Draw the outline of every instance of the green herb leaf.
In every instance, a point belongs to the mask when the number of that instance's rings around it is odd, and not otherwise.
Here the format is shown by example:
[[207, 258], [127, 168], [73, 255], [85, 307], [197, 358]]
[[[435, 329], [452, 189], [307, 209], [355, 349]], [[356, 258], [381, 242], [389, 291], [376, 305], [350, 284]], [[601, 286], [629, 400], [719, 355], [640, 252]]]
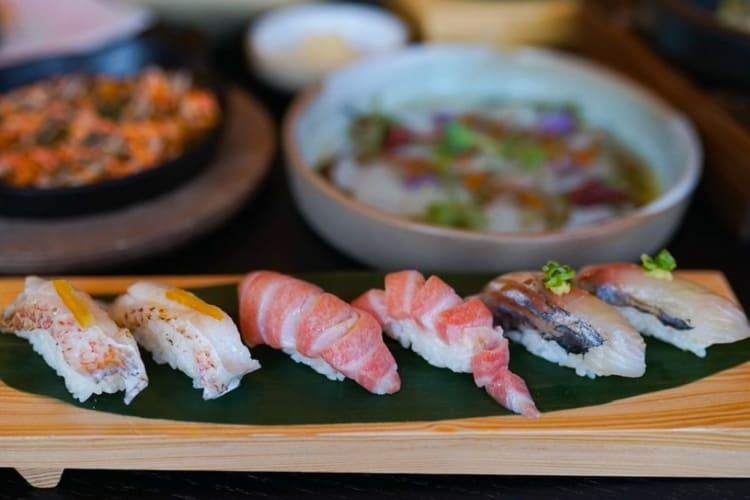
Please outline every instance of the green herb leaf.
[[449, 200], [450, 201], [437, 202], [430, 204], [427, 209], [424, 219], [428, 223], [437, 225], [470, 229], [483, 229], [486, 225], [486, 218], [481, 208], [472, 204]]
[[443, 128], [441, 138], [438, 146], [440, 150], [452, 155], [459, 155], [475, 145], [475, 132], [469, 127], [458, 122], [452, 121]]
[[524, 167], [534, 170], [540, 169], [546, 159], [546, 152], [538, 145], [531, 142], [521, 151], [519, 160]]
[[646, 254], [641, 254], [641, 261], [645, 270], [650, 271], [661, 271], [672, 272], [677, 266], [676, 261], [669, 251], [663, 248], [654, 258]]
[[569, 266], [560, 264], [559, 262], [550, 259], [543, 267], [542, 269], [545, 275], [544, 285], [554, 293], [560, 295], [570, 291], [570, 281], [576, 276], [576, 271]]
[[520, 136], [513, 136], [511, 135], [503, 140], [499, 145], [498, 152], [501, 156], [510, 161], [515, 162], [521, 167], [530, 170], [536, 170], [542, 166], [547, 157], [547, 153], [536, 140]]
[[675, 269], [677, 265], [675, 259], [666, 249], [663, 249], [653, 258], [646, 254], [641, 254], [641, 260], [643, 267], [649, 275], [660, 279], [671, 280], [673, 279], [671, 271]]

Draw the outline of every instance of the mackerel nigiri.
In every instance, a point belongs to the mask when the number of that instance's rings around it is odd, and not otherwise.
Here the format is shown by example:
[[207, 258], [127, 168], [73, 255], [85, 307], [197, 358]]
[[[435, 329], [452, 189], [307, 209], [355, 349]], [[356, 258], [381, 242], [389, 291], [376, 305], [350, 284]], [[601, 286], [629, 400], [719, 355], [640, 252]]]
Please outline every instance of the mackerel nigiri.
[[492, 328], [492, 313], [476, 298], [465, 300], [458, 296], [452, 288], [435, 275], [426, 280], [418, 271], [408, 270], [389, 274], [385, 278], [385, 290], [371, 289], [353, 301], [353, 305], [371, 312], [378, 320], [387, 334], [400, 342], [406, 348], [410, 348], [434, 366], [448, 368], [455, 372], [472, 373], [477, 387], [484, 387], [491, 397], [510, 410], [528, 416], [539, 416], [538, 411], [523, 380], [508, 369], [509, 357], [508, 341], [503, 337], [501, 328]]
[[259, 271], [248, 274], [239, 285], [240, 327], [244, 341], [249, 345], [265, 344], [288, 353], [294, 360], [308, 365], [315, 370], [333, 380], [342, 380], [348, 376], [369, 391], [376, 394], [390, 394], [400, 390], [400, 381], [395, 360], [383, 340], [380, 325], [369, 313], [351, 306], [337, 297], [310, 283], [271, 271]]
[[[738, 305], [726, 298], [716, 294], [698, 284], [671, 274], [672, 265], [667, 268], [647, 270], [635, 264], [625, 263], [614, 263], [585, 267], [576, 279], [578, 285], [597, 295], [601, 299], [615, 306], [636, 329], [646, 335], [653, 336], [684, 350], [691, 352], [703, 358], [709, 345], [734, 342], [750, 337], [750, 329], [747, 318]], [[659, 254], [655, 260], [668, 259], [667, 254]]]
[[246, 346], [242, 344], [239, 332], [230, 317], [218, 307], [208, 304], [189, 292], [161, 284], [146, 282], [137, 282], [129, 287], [126, 293], [117, 298], [109, 310], [119, 325], [131, 329], [138, 343], [152, 354], [155, 361], [161, 364], [168, 363], [173, 369], [178, 369], [193, 379], [193, 387], [203, 390], [203, 399], [215, 399], [238, 387], [243, 376], [260, 368], [259, 362], [252, 358]]
[[93, 394], [112, 393], [125, 390], [124, 400], [127, 405], [148, 385], [148, 379], [136, 342], [129, 330], [117, 326], [104, 309], [85, 293], [76, 289], [66, 280], [45, 280], [34, 276], [26, 278], [24, 289], [13, 304], [9, 305], [0, 316], [0, 331], [10, 332], [28, 340], [33, 348], [64, 380], [66, 388], [77, 400], [84, 402]]
[[490, 309], [508, 337], [524, 346], [534, 354], [559, 365], [574, 368], [578, 375], [593, 377], [604, 375], [618, 375], [628, 377], [641, 377], [645, 371], [645, 343], [641, 337], [614, 308], [582, 289], [563, 283], [550, 287], [548, 279], [542, 272], [515, 272], [498, 277], [489, 283], [481, 293], [481, 298]]

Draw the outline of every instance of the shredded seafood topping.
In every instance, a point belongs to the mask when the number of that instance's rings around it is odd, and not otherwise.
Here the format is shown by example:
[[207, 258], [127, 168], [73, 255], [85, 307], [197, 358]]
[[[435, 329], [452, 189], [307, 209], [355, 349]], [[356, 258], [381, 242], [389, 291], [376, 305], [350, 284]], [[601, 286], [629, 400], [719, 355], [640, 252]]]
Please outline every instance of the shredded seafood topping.
[[166, 71], [152, 66], [135, 75], [125, 78], [71, 74], [47, 79], [20, 87], [0, 97], [0, 184], [16, 188], [52, 188], [84, 185], [135, 174], [159, 165], [178, 156], [217, 125], [221, 112], [216, 96], [211, 92], [196, 85], [191, 75], [184, 71]]

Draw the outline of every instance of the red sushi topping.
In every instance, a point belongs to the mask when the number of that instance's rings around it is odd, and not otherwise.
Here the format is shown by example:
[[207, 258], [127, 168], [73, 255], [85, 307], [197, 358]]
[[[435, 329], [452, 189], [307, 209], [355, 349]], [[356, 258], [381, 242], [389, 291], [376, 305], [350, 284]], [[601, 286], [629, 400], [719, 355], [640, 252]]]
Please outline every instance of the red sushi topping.
[[603, 204], [615, 204], [627, 202], [630, 198], [627, 192], [623, 190], [607, 186], [600, 181], [596, 180], [591, 180], [574, 190], [568, 193], [568, 197], [573, 204], [579, 206], [587, 206]]
[[400, 381], [395, 360], [383, 341], [380, 323], [368, 313], [354, 308], [342, 300], [312, 284], [278, 273], [267, 271], [261, 271], [248, 274], [239, 286], [240, 326], [244, 341], [250, 345], [265, 344], [277, 349], [294, 349], [305, 357], [322, 359], [338, 372], [352, 379], [371, 392], [378, 394], [390, 394], [400, 390]]
[[524, 381], [507, 369], [510, 356], [507, 340], [502, 337], [502, 331], [493, 327], [492, 313], [480, 300], [475, 298], [464, 301], [451, 287], [438, 277], [433, 276], [426, 280], [418, 271], [407, 270], [388, 274], [385, 278], [385, 290], [369, 290], [353, 301], [354, 306], [368, 311], [378, 319], [387, 333], [396, 326], [402, 329], [418, 329], [420, 335], [431, 335], [448, 346], [455, 345], [457, 350], [472, 346], [476, 351], [472, 358], [470, 368], [478, 387], [484, 387], [491, 397], [510, 410], [528, 416], [539, 415]]

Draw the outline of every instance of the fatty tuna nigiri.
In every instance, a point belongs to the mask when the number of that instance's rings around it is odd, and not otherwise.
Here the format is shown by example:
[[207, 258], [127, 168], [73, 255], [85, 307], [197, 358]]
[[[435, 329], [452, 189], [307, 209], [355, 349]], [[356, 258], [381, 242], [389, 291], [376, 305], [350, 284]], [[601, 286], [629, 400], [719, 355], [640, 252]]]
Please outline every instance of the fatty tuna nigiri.
[[109, 310], [118, 324], [131, 329], [138, 343], [152, 354], [155, 361], [161, 364], [168, 363], [173, 369], [178, 369], [193, 379], [193, 387], [203, 390], [203, 398], [207, 400], [217, 398], [238, 387], [243, 376], [260, 368], [259, 362], [252, 358], [246, 346], [242, 344], [239, 332], [230, 317], [218, 307], [208, 304], [187, 291], [157, 283], [137, 282], [129, 287], [126, 293], [117, 298]]
[[531, 353], [562, 366], [574, 368], [578, 375], [593, 377], [604, 375], [618, 375], [628, 377], [641, 377], [645, 371], [645, 344], [640, 336], [614, 308], [580, 288], [567, 286], [563, 293], [557, 293], [545, 285], [545, 275], [540, 272], [514, 272], [499, 277], [490, 282], [481, 293], [481, 297], [509, 338], [524, 345]]
[[434, 275], [427, 280], [418, 272], [409, 270], [388, 274], [385, 278], [385, 290], [371, 289], [352, 302], [354, 306], [369, 311], [380, 323], [387, 334], [397, 340], [406, 348], [410, 348], [434, 366], [448, 368], [455, 372], [472, 373], [477, 387], [484, 387], [491, 397], [510, 410], [528, 416], [539, 416], [538, 411], [523, 380], [508, 369], [509, 353], [507, 340], [503, 337], [501, 329], [492, 327], [492, 314], [482, 302], [475, 298], [464, 301], [449, 285]]
[[635, 264], [621, 263], [587, 266], [577, 277], [577, 284], [617, 308], [628, 321], [641, 333], [658, 338], [679, 348], [691, 352], [700, 357], [705, 357], [707, 347], [714, 344], [729, 343], [750, 337], [750, 329], [747, 318], [738, 305], [726, 298], [716, 294], [696, 283], [672, 275], [670, 270], [648, 270]]
[[67, 390], [79, 401], [84, 402], [93, 394], [112, 393], [125, 390], [124, 400], [127, 405], [148, 385], [148, 379], [136, 342], [128, 329], [118, 327], [101, 306], [94, 302], [90, 296], [74, 288], [65, 280], [48, 281], [37, 277], [27, 277], [23, 291], [14, 303], [7, 307], [0, 317], [0, 331], [10, 332], [28, 340], [35, 351], [64, 379]]
[[342, 380], [347, 376], [374, 394], [391, 394], [400, 390], [400, 381], [395, 360], [383, 341], [380, 325], [369, 313], [351, 306], [337, 297], [311, 284], [298, 279], [271, 271], [259, 271], [248, 274], [239, 285], [240, 327], [244, 341], [249, 345], [265, 344], [288, 353], [294, 360], [308, 365], [315, 370], [333, 380]]

